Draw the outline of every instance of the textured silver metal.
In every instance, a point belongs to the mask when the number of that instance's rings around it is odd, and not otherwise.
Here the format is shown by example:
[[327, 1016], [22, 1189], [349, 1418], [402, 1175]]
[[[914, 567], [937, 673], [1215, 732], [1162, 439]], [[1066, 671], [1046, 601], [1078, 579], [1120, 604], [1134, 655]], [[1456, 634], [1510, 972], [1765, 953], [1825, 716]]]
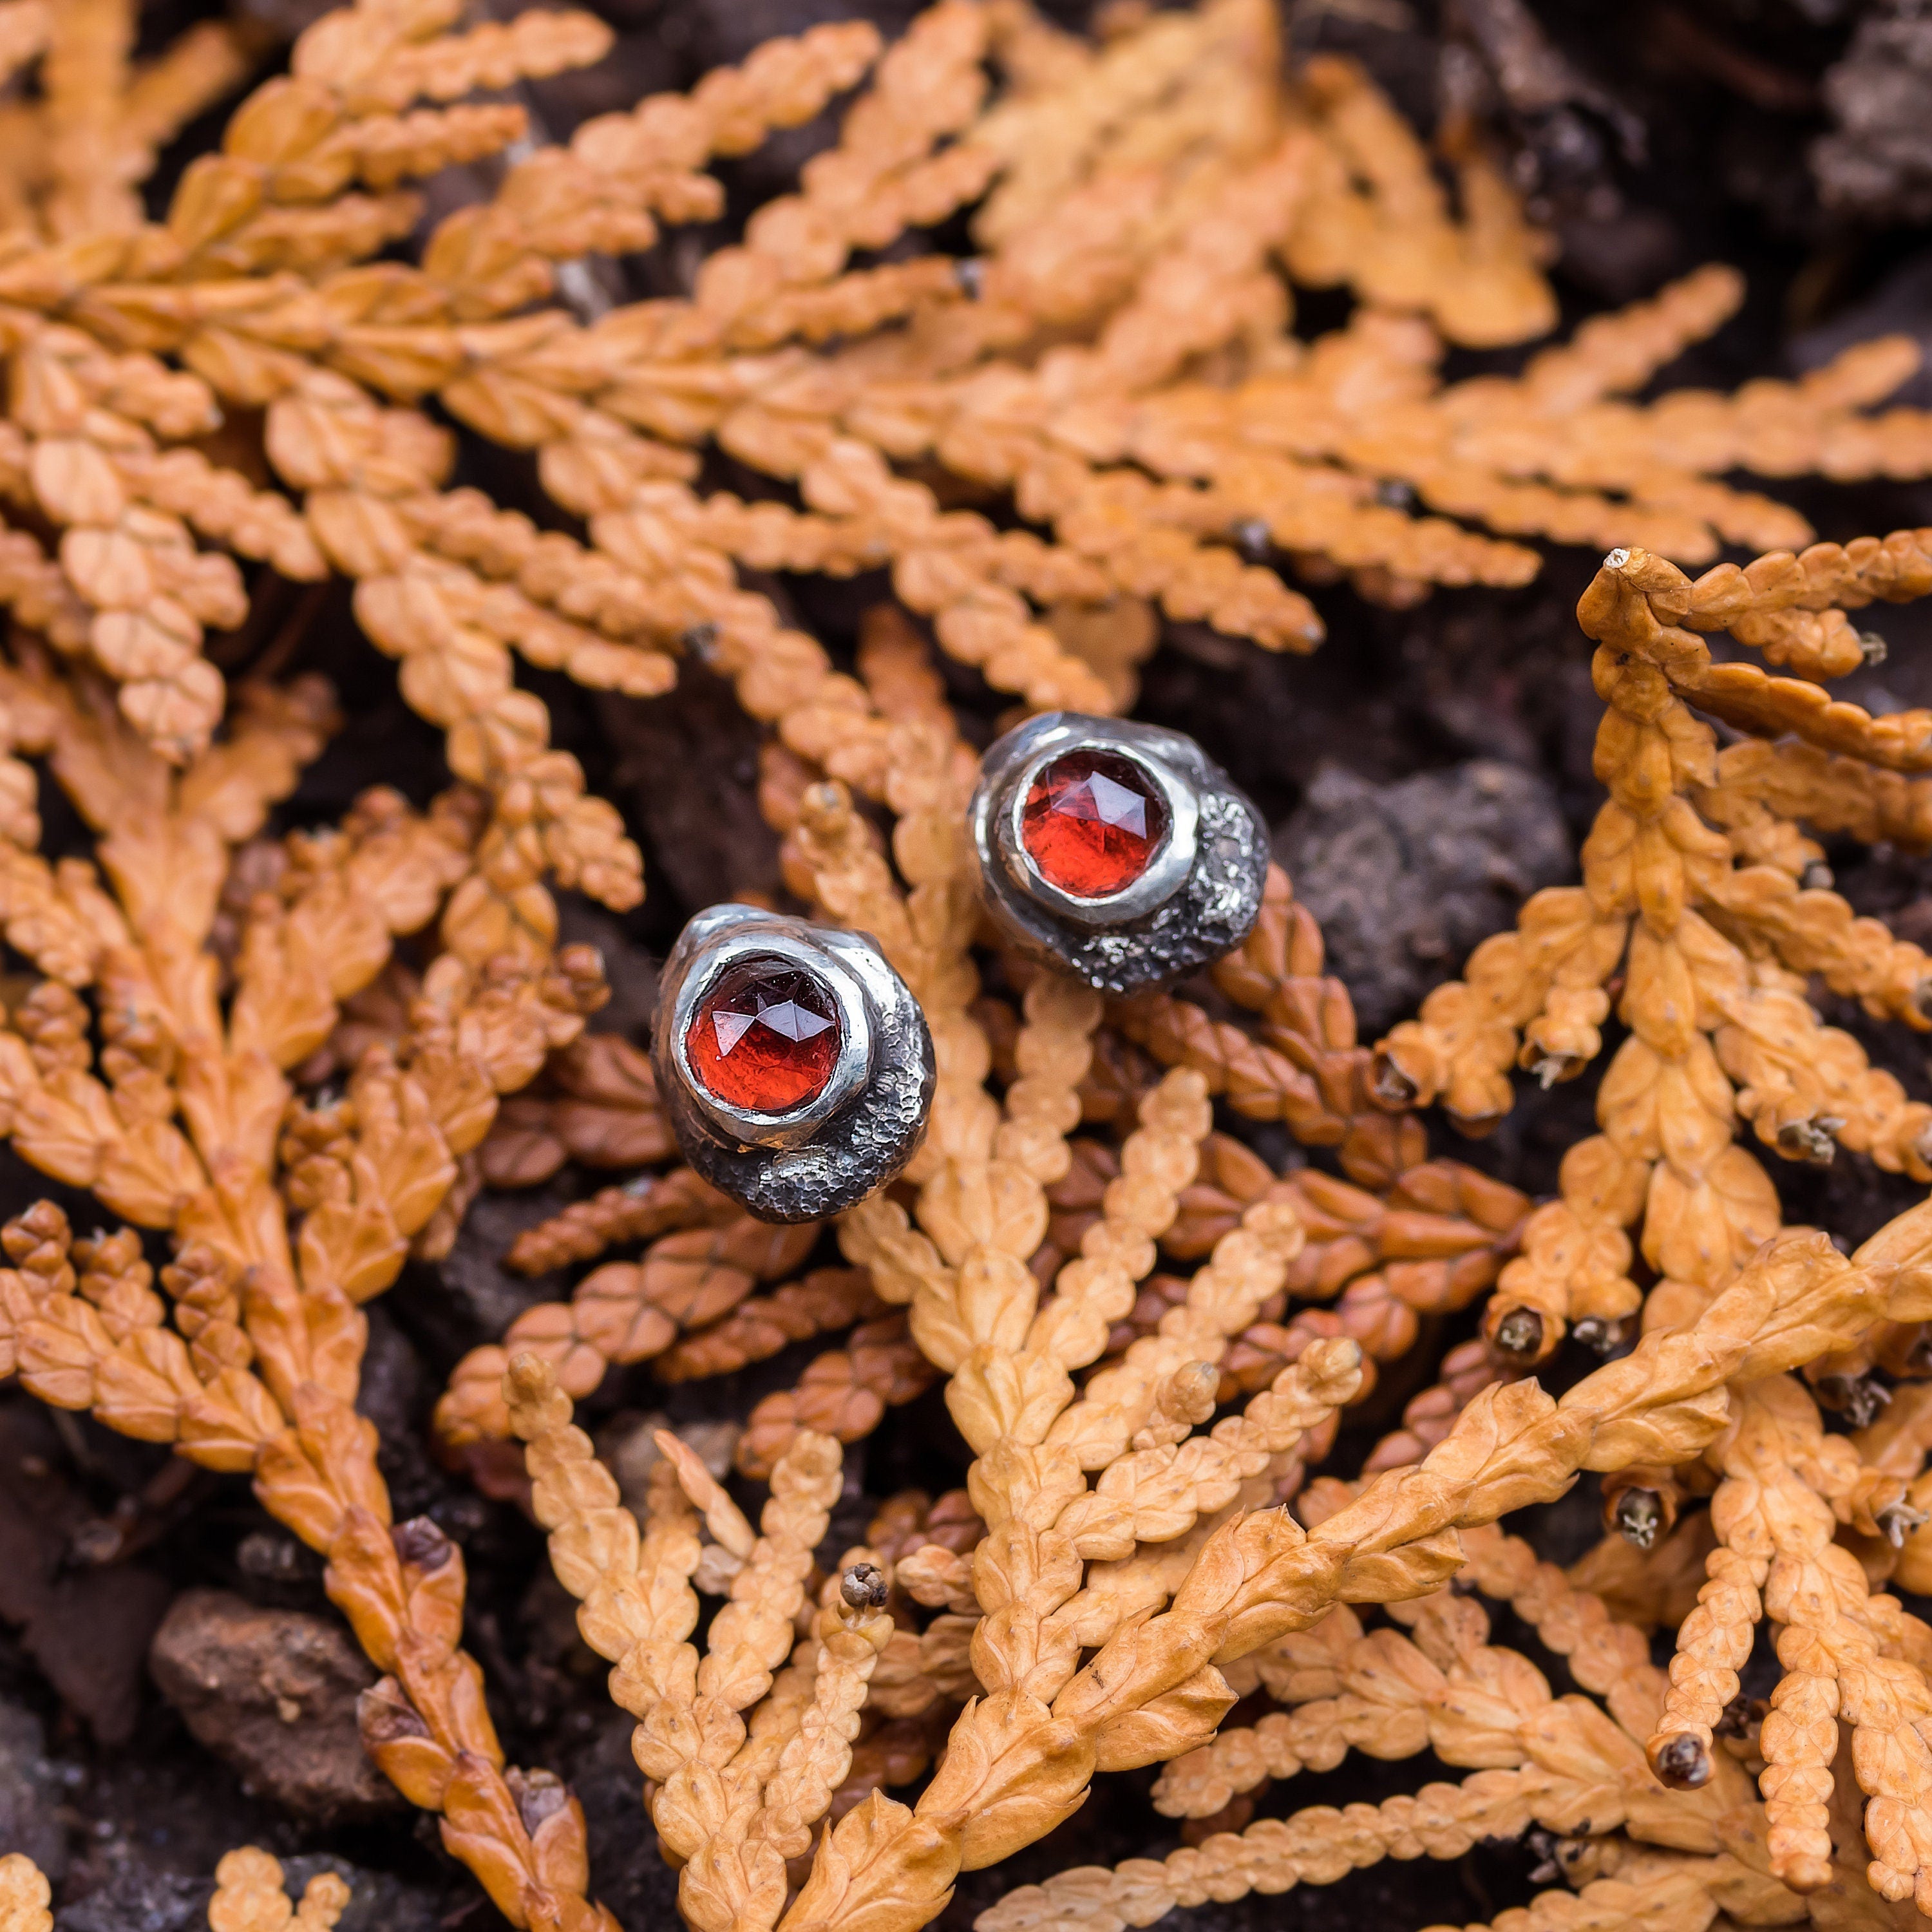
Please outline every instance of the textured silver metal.
[[[1006, 935], [1028, 956], [1071, 972], [1102, 992], [1122, 994], [1174, 981], [1231, 950], [1247, 937], [1258, 916], [1268, 860], [1268, 830], [1254, 806], [1188, 736], [1134, 721], [1054, 712], [1028, 720], [988, 748], [969, 811], [970, 843], [984, 902]], [[1127, 758], [1159, 788], [1169, 812], [1168, 833], [1145, 872], [1122, 892], [1085, 900], [1064, 892], [1041, 877], [1019, 836], [1026, 794], [1035, 776], [1051, 760], [1086, 747]]]
[[[675, 944], [662, 974], [652, 1057], [661, 1095], [682, 1151], [699, 1175], [764, 1221], [793, 1222], [824, 1218], [853, 1204], [897, 1174], [916, 1148], [925, 1130], [935, 1075], [932, 1043], [916, 1000], [868, 938], [741, 904], [726, 903], [694, 916]], [[774, 957], [812, 974], [836, 1002], [842, 1024], [840, 1052], [825, 1088], [810, 1101], [783, 1113], [760, 1113], [731, 1106], [709, 1092], [691, 1069], [686, 1042], [692, 1018], [722, 972], [755, 957]]]

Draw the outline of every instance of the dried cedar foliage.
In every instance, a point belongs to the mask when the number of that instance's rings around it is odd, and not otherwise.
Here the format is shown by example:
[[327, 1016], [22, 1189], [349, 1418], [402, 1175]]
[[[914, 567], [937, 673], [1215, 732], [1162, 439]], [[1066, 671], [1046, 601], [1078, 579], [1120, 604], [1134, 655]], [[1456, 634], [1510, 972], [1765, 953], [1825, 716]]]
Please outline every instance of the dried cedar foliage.
[[350, 1901], [350, 1888], [338, 1874], [325, 1872], [310, 1879], [298, 1902], [291, 1902], [284, 1891], [283, 1868], [273, 1856], [250, 1846], [226, 1854], [216, 1868], [217, 1890], [208, 1906], [209, 1932], [330, 1932]]
[[[141, 224], [117, 189], [140, 156], [77, 133], [45, 144], [56, 177], [0, 248], [12, 399], [0, 485], [38, 528], [8, 537], [0, 585], [25, 621], [110, 677], [142, 735], [177, 761], [205, 744], [222, 710], [202, 629], [237, 621], [243, 598], [231, 550], [298, 578], [346, 574], [368, 634], [399, 659], [408, 700], [448, 732], [452, 768], [491, 794], [490, 861], [466, 912], [496, 944], [542, 943], [546, 872], [620, 907], [637, 896], [636, 856], [513, 680], [513, 653], [600, 688], [661, 692], [683, 650], [700, 650], [801, 754], [879, 753], [839, 728], [860, 696], [730, 566], [847, 572], [883, 565], [946, 650], [1031, 703], [1107, 709], [1123, 674], [1081, 614], [1141, 598], [1274, 648], [1307, 649], [1320, 635], [1312, 608], [1249, 550], [1401, 600], [1436, 582], [1521, 582], [1536, 560], [1512, 536], [1631, 541], [1700, 562], [1723, 540], [1766, 548], [1809, 534], [1792, 512], [1712, 479], [1724, 470], [1906, 476], [1932, 467], [1922, 416], [1867, 412], [1909, 374], [1917, 352], [1902, 339], [1863, 345], [1798, 384], [1618, 401], [1736, 304], [1737, 278], [1708, 268], [1502, 377], [1442, 384], [1443, 346], [1523, 341], [1555, 319], [1534, 234], [1472, 136], [1446, 158], [1460, 185], [1452, 208], [1418, 142], [1358, 70], [1330, 58], [1286, 81], [1265, 0], [1227, 0], [1149, 20], [1100, 49], [1054, 32], [1012, 0], [946, 0], [885, 54], [864, 25], [822, 28], [510, 162], [494, 196], [441, 220], [411, 266], [382, 256], [418, 214], [406, 179], [511, 146], [521, 110], [462, 97], [596, 58], [608, 36], [587, 15], [537, 11], [460, 34], [448, 0], [329, 14], [187, 172], [162, 224]], [[548, 301], [560, 260], [630, 249], [722, 205], [708, 161], [742, 152], [864, 80], [838, 143], [698, 268], [689, 298], [632, 304], [586, 320]], [[535, 453], [545, 489], [587, 527], [584, 543], [444, 487], [451, 438], [416, 406], [428, 403], [487, 437]], [[1363, 300], [1346, 328], [1301, 342], [1278, 263], [1302, 282], [1348, 284]], [[796, 491], [796, 505], [694, 491], [698, 448], [710, 442]], [[197, 445], [234, 408], [262, 411], [268, 488], [212, 461]], [[56, 124], [109, 114], [60, 58], [68, 28], [45, 26], [47, 113]], [[969, 207], [977, 254], [852, 264]], [[961, 490], [1005, 496], [1052, 542], [947, 507], [922, 477], [938, 464]], [[176, 105], [215, 82], [212, 53], [160, 88]], [[74, 10], [116, 48], [112, 0]], [[22, 59], [44, 16], [17, 0]], [[166, 125], [158, 104], [116, 126]]]
[[[1002, 1104], [983, 1085], [1001, 1019], [977, 990], [958, 808], [974, 769], [902, 623], [875, 622], [860, 666], [875, 701], [897, 711], [886, 782], [896, 878], [837, 784], [772, 794], [799, 881], [828, 912], [878, 934], [924, 1003], [940, 1046], [941, 1088], [912, 1197], [879, 1197], [844, 1217], [840, 1243], [947, 1384], [948, 1407], [977, 1458], [956, 1504], [902, 1498], [824, 1580], [813, 1623], [802, 1565], [836, 1490], [836, 1424], [812, 1426], [812, 1376], [745, 1433], [773, 1490], [760, 1531], [674, 1437], [662, 1437], [641, 1538], [558, 1386], [592, 1373], [607, 1288], [532, 1318], [502, 1352], [472, 1360], [444, 1403], [445, 1427], [482, 1436], [506, 1419], [527, 1442], [536, 1508], [589, 1640], [610, 1658], [692, 1924], [917, 1925], [938, 1912], [959, 1870], [999, 1862], [1078, 1808], [1095, 1773], [1168, 1760], [1156, 1802], [1208, 1834], [1166, 1860], [1070, 1872], [982, 1915], [984, 1928], [1148, 1923], [1174, 1904], [1328, 1880], [1383, 1856], [1457, 1856], [1481, 1836], [1550, 1832], [1552, 1879], [1532, 1918], [1776, 1922], [1932, 1895], [1918, 1862], [1932, 1638], [1879, 1584], [1916, 1562], [1927, 1409], [1910, 1380], [1885, 1419], [1852, 1438], [1826, 1435], [1804, 1381], [1886, 1345], [1901, 1376], [1922, 1373], [1927, 1210], [1904, 1215], [1848, 1260], [1821, 1236], [1772, 1226], [1694, 1285], [1659, 1287], [1636, 1346], [1552, 1401], [1528, 1380], [1496, 1381], [1552, 1346], [1559, 1318], [1514, 1292], [1558, 1204], [1533, 1217], [1472, 1364], [1455, 1365], [1363, 1480], [1315, 1484], [1294, 1520], [1278, 1510], [1360, 1388], [1378, 1334], [1280, 1326], [1260, 1394], [1202, 1433], [1292, 1294], [1366, 1287], [1353, 1312], [1399, 1311], [1418, 1276], [1373, 1263], [1433, 1242], [1442, 1294], [1468, 1258], [1479, 1288], [1508, 1240], [1408, 1204], [1431, 1180], [1514, 1234], [1513, 1204], [1422, 1154], [1395, 1046], [1368, 1056], [1280, 880], [1261, 931], [1217, 976], [1264, 1020], [1251, 1034], [1179, 999], [1129, 1004], [1109, 1018], [1086, 991], [1036, 978], [1006, 1039]], [[1828, 638], [1863, 596], [1932, 590], [1932, 560], [1905, 536], [1686, 578], [1636, 554], [1616, 554], [1583, 606], [1621, 664], [1696, 651], [1618, 586], [1655, 581], [1660, 600]], [[1624, 1499], [1680, 1482], [1713, 1501], [1647, 1556], [1613, 1539], [1580, 1588], [1484, 1526], [1592, 1468], [1610, 1475], [1621, 1519], [1654, 1531]], [[1427, 1749], [1476, 1775], [1414, 1796], [1243, 1825], [1262, 1782], [1334, 1765], [1351, 1744], [1387, 1758]], [[1276, 1182], [1210, 1138], [1210, 1088], [1341, 1150], [1362, 1180], [1352, 1229], [1334, 1180]], [[1560, 1698], [1528, 1660], [1489, 1644], [1481, 1612], [1443, 1586], [1464, 1571], [1510, 1604], [1610, 1706]], [[1708, 666], [1700, 698], [1768, 730], [1824, 714], [1816, 686]], [[1137, 1126], [1118, 1150], [1067, 1144], [1083, 1109], [1103, 1120], [1123, 1102], [1094, 1069], [1136, 1044], [1177, 1064], [1141, 1077]], [[1762, 1615], [1778, 1623], [1786, 1677], [1768, 1713], [1738, 1702], [1738, 1673]], [[637, 1325], [677, 1330], [675, 1258], [656, 1248], [632, 1269]], [[1668, 1685], [1636, 1625], [1683, 1613], [1700, 1563], [1711, 1575]], [[889, 1629], [845, 1586], [862, 1571], [901, 1594]], [[1266, 1691], [1290, 1714], [1220, 1732], [1235, 1702]], [[1417, 1638], [1361, 1627], [1348, 1603], [1384, 1603]], [[1157, 1243], [1205, 1264], [1157, 1292]], [[700, 1652], [696, 1591], [729, 1597]], [[1600, 1342], [1631, 1309], [1591, 1307]], [[1267, 1087], [1270, 1052], [1303, 1084]], [[1832, 729], [1882, 734], [1841, 706]], [[674, 1198], [675, 1169], [636, 1198]], [[814, 1813], [835, 1820], [806, 1863]], [[888, 1793], [935, 1766], [910, 1804]]]
[[[466, 33], [436, 4], [364, 4], [326, 16], [149, 224], [129, 194], [155, 145], [228, 80], [238, 51], [207, 37], [131, 72], [124, 8], [0, 11], [0, 51], [43, 77], [0, 242], [0, 320], [12, 379], [0, 484], [21, 514], [0, 563], [16, 622], [0, 693], [0, 921], [32, 968], [0, 1030], [0, 1121], [16, 1151], [92, 1192], [123, 1231], [77, 1239], [46, 1203], [8, 1224], [0, 1364], [43, 1398], [218, 1468], [327, 1556], [328, 1588], [386, 1676], [364, 1701], [369, 1750], [506, 1915], [543, 1932], [612, 1927], [589, 1895], [581, 1811], [550, 1774], [508, 1766], [460, 1646], [461, 1555], [432, 1523], [394, 1524], [355, 1406], [364, 1331], [358, 1305], [445, 1247], [472, 1192], [544, 1178], [566, 1159], [648, 1172], [526, 1235], [514, 1258], [536, 1272], [646, 1241], [460, 1367], [437, 1413], [481, 1474], [511, 1437], [638, 1752], [687, 1920], [706, 1930], [899, 1929], [930, 1920], [962, 1870], [993, 1864], [1051, 1831], [1102, 1772], [1165, 1762], [1156, 1802], [1199, 1842], [1160, 1861], [1067, 1874], [986, 1914], [986, 1930], [1148, 1923], [1171, 1905], [1319, 1881], [1383, 1856], [1450, 1856], [1532, 1823], [1560, 1882], [1516, 1922], [1836, 1924], [1932, 1904], [1932, 1632], [1875, 1592], [1926, 1564], [1923, 1323], [1932, 1315], [1925, 1209], [1846, 1257], [1784, 1217], [1739, 1124], [1788, 1158], [1840, 1145], [1932, 1178], [1924, 1109], [1818, 1022], [1801, 975], [1911, 1025], [1932, 1024], [1924, 957], [1807, 882], [1814, 828], [1921, 844], [1927, 720], [1871, 718], [1820, 688], [1863, 658], [1846, 610], [1932, 590], [1925, 533], [1774, 554], [1690, 583], [1661, 554], [1803, 542], [1792, 512], [1712, 479], [1732, 470], [1916, 476], [1932, 441], [1912, 412], [1873, 414], [1914, 354], [1866, 344], [1798, 385], [1616, 400], [1723, 317], [1736, 278], [1710, 270], [1588, 326], [1522, 374], [1444, 385], [1444, 342], [1492, 346], [1546, 330], [1542, 248], [1473, 138], [1432, 160], [1361, 74], [1315, 62], [1292, 82], [1259, 0], [1153, 16], [1090, 47], [1007, 0], [944, 0], [883, 53], [868, 28], [826, 27], [505, 166], [497, 190], [393, 260], [418, 205], [402, 184], [512, 146], [519, 110], [464, 98], [596, 58], [604, 30], [586, 15], [532, 13]], [[1131, 702], [1149, 604], [1276, 649], [1318, 638], [1312, 609], [1251, 554], [1395, 602], [1438, 583], [1520, 581], [1534, 554], [1508, 539], [1544, 534], [1614, 550], [1582, 606], [1606, 706], [1599, 772], [1611, 791], [1577, 891], [1542, 897], [1372, 1054], [1278, 874], [1253, 938], [1214, 973], [1218, 1010], [1189, 997], [1096, 998], [1003, 962], [1001, 991], [982, 991], [962, 807], [975, 772], [920, 633], [884, 609], [868, 623], [855, 676], [740, 586], [734, 566], [843, 572], [884, 566], [941, 648], [1030, 704]], [[808, 1268], [815, 1232], [752, 1224], [670, 1161], [647, 1066], [632, 1048], [580, 1036], [604, 990], [596, 961], [556, 947], [549, 880], [622, 909], [641, 890], [638, 856], [514, 680], [515, 659], [648, 696], [703, 655], [770, 729], [760, 803], [783, 837], [789, 889], [822, 915], [874, 933], [924, 1005], [939, 1048], [933, 1130], [904, 1185], [845, 1216], [844, 1265]], [[246, 604], [234, 556], [356, 584], [356, 610], [410, 703], [446, 731], [456, 786], [427, 812], [368, 794], [338, 830], [260, 836], [333, 724], [313, 683], [224, 690], [203, 628]], [[641, 1522], [572, 1424], [611, 1362], [653, 1361], [667, 1380], [719, 1372], [818, 1335], [843, 1337], [750, 1417], [737, 1444], [770, 1496], [757, 1526], [676, 1437], [662, 1437]], [[703, 263], [688, 297], [584, 316], [550, 301], [556, 264], [718, 212], [709, 164], [862, 83], [838, 143]], [[1479, 1126], [1519, 1060], [1550, 1079], [1580, 1070], [1599, 1046], [1613, 976], [1631, 1038], [1605, 1082], [1603, 1132], [1533, 1214], [1514, 1190], [1432, 1158], [1410, 1108], [1426, 1098]], [[823, 1572], [815, 1563], [841, 1486], [842, 1444], [942, 1378], [974, 1463], [963, 1490], [895, 1497]], [[1502, 1277], [1481, 1336], [1443, 1364], [1355, 1481], [1306, 1478], [1376, 1366]], [[1250, 1823], [1264, 1782], [1334, 1765], [1350, 1745], [1385, 1758], [1425, 1748], [1474, 1775], [1356, 1807]], [[424, 406], [533, 452], [543, 484], [587, 539], [446, 489], [451, 434]], [[1567, 1579], [1491, 1526], [1604, 1472], [1625, 1536]], [[260, 1855], [237, 1853], [221, 1894], [236, 1926], [326, 1922], [340, 1901], [292, 1906]], [[1458, 1576], [1509, 1604], [1600, 1696], [1553, 1697]], [[1214, 1130], [1210, 1100], [1336, 1152], [1285, 1178]], [[1552, 1400], [1523, 1372], [1567, 1326], [1630, 1352]], [[43, 858], [37, 758], [96, 833], [94, 864]], [[1292, 332], [1282, 274], [1359, 298], [1347, 327], [1310, 344]], [[1828, 1435], [1808, 1385], [1906, 1384], [1882, 1418]], [[694, 488], [712, 443], [794, 494], [752, 504]], [[1737, 1698], [1755, 1624], [1774, 1621], [1785, 1676], [1767, 1713]], [[1722, 628], [1793, 674], [1712, 664], [1696, 633]], [[971, 208], [965, 260], [895, 245]], [[1642, 1630], [1682, 1614], [1705, 1567], [1666, 1684]], [[1040, 536], [947, 506], [964, 493], [1007, 500]], [[224, 412], [260, 414], [259, 450], [214, 442]], [[391, 972], [392, 942], [413, 933], [431, 962], [418, 980]], [[0, 1863], [22, 1925], [45, 1888]]]
[[[284, 1869], [274, 1856], [253, 1847], [244, 1847], [225, 1855], [216, 1868], [214, 1891], [208, 1904], [206, 1921], [210, 1932], [332, 1932], [351, 1900], [350, 1887], [338, 1874], [324, 1871], [310, 1879], [299, 1900], [292, 1901], [285, 1891]], [[51, 1889], [45, 1877], [23, 1854], [0, 1855], [0, 1932], [52, 1932]]]

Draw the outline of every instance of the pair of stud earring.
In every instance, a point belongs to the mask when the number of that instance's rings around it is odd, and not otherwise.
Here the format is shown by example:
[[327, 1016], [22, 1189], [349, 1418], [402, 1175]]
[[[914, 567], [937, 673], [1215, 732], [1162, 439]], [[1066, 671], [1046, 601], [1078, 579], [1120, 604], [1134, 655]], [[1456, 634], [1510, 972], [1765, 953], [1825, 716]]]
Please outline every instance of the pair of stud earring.
[[[916, 1000], [868, 938], [740, 904], [723, 904], [692, 919], [672, 950], [662, 977], [653, 1056], [660, 1091], [682, 1152], [698, 1174], [762, 1220], [789, 1222], [824, 1218], [852, 1204], [898, 1173], [922, 1137], [934, 1082], [932, 1044]], [[1054, 712], [1033, 718], [1003, 736], [987, 752], [969, 812], [970, 841], [984, 904], [1006, 938], [1026, 956], [1118, 995], [1172, 982], [1239, 946], [1258, 919], [1268, 860], [1267, 830], [1256, 808], [1190, 737], [1139, 722]]]

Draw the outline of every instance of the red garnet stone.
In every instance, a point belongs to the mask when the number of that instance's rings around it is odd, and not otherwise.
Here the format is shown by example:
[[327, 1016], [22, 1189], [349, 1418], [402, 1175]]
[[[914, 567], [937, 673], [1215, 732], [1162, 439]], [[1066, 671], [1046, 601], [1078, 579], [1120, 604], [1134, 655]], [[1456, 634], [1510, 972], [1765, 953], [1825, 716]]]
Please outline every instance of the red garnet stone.
[[825, 1089], [836, 1066], [843, 1035], [838, 1010], [830, 992], [816, 976], [787, 960], [767, 955], [749, 957], [728, 967], [701, 1002], [686, 1035], [686, 1053], [692, 1070], [710, 1095], [732, 1107], [763, 1113], [783, 1113], [812, 1101]]
[[1064, 892], [1083, 899], [1108, 897], [1126, 890], [1142, 876], [1162, 846], [1168, 828], [1168, 813], [1161, 789], [1139, 765], [1126, 757], [1096, 748], [1067, 752], [1046, 766], [1030, 785], [1023, 810], [1021, 836], [1025, 850], [1044, 879]]

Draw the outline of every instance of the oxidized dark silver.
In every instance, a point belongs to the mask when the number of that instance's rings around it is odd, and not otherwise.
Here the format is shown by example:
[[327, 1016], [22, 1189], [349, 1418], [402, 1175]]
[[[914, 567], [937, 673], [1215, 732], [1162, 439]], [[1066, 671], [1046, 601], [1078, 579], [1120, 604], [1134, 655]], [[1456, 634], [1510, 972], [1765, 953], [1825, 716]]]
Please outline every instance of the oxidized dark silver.
[[[1056, 712], [1034, 717], [1000, 739], [986, 752], [970, 811], [970, 843], [984, 902], [1006, 935], [1028, 957], [1070, 972], [1105, 993], [1125, 994], [1174, 981], [1232, 950], [1246, 938], [1258, 918], [1269, 857], [1267, 828], [1255, 807], [1188, 736], [1134, 721]], [[1039, 873], [1019, 836], [1025, 798], [1036, 774], [1065, 753], [1090, 747], [1128, 758], [1160, 789], [1168, 808], [1168, 832], [1144, 872], [1123, 892], [1084, 899], [1062, 892]]]
[[[693, 916], [675, 944], [662, 974], [652, 1058], [661, 1096], [682, 1152], [699, 1176], [766, 1222], [795, 1222], [824, 1218], [852, 1205], [898, 1173], [923, 1137], [935, 1078], [932, 1040], [916, 1000], [869, 938], [730, 902]], [[838, 1057], [823, 1091], [784, 1113], [758, 1113], [729, 1105], [708, 1091], [689, 1066], [686, 1042], [692, 1020], [720, 975], [746, 957], [775, 956], [803, 966], [823, 982], [838, 1005], [842, 1027]]]

